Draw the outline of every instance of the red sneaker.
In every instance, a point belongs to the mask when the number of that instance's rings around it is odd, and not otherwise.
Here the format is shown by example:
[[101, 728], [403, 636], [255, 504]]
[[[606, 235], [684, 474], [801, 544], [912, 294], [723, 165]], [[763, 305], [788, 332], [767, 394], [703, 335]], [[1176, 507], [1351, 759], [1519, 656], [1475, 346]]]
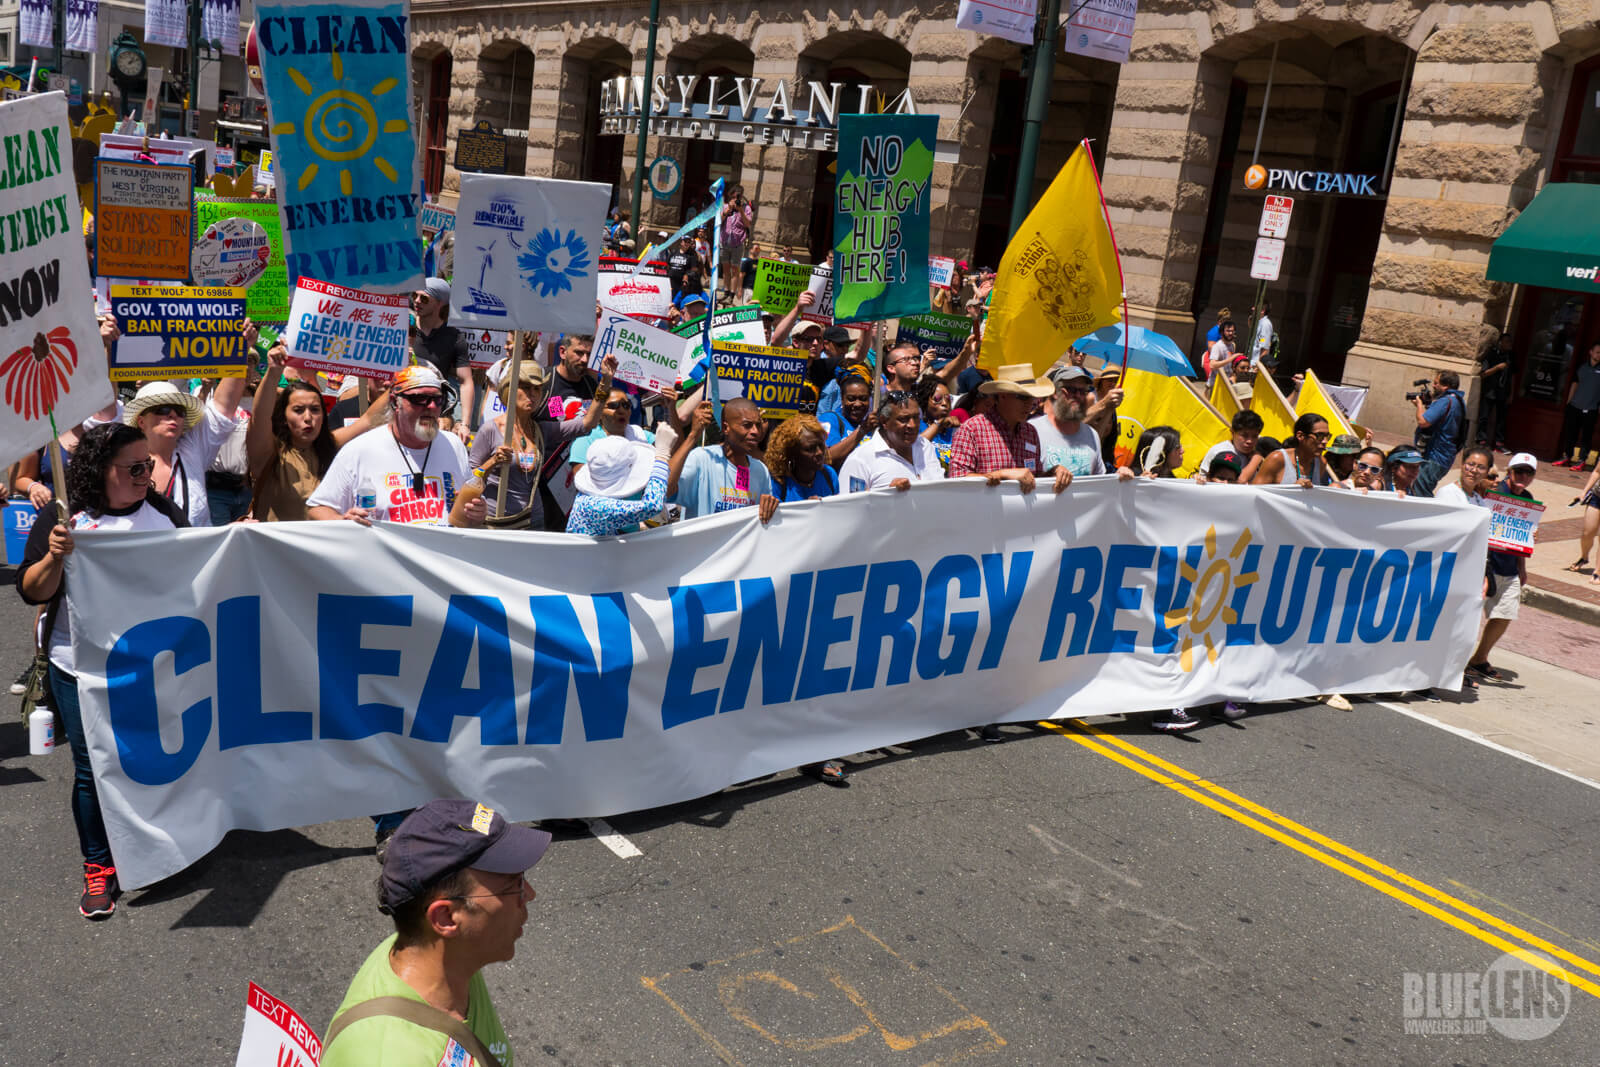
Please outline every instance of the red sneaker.
[[85, 889], [80, 900], [79, 912], [87, 919], [98, 919], [108, 917], [114, 912], [115, 898], [120, 892], [115, 867], [86, 862], [84, 866]]
[[1551, 462], [1551, 466], [1559, 468], [1569, 466], [1570, 460], [1565, 457], [1562, 458], [1558, 459]]

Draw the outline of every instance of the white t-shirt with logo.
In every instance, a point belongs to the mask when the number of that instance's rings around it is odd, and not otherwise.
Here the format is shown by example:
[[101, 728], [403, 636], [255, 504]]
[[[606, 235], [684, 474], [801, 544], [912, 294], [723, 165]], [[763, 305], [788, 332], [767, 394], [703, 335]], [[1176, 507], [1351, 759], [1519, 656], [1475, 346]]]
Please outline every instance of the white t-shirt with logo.
[[[469, 468], [465, 447], [453, 433], [440, 432], [427, 448], [413, 449], [401, 446], [391, 427], [359, 436], [339, 450], [318, 488], [307, 501], [307, 507], [329, 507], [342, 515], [355, 506], [362, 486], [370, 484], [377, 494], [376, 519], [405, 524], [448, 525], [449, 512], [457, 491], [466, 482]], [[423, 493], [414, 492], [414, 474], [423, 473]]]
[[1046, 413], [1029, 420], [1039, 436], [1043, 455], [1040, 472], [1048, 472], [1062, 465], [1075, 476], [1106, 474], [1101, 447], [1101, 440], [1097, 432], [1085, 422], [1080, 422], [1078, 430], [1069, 436], [1061, 434], [1050, 414]]

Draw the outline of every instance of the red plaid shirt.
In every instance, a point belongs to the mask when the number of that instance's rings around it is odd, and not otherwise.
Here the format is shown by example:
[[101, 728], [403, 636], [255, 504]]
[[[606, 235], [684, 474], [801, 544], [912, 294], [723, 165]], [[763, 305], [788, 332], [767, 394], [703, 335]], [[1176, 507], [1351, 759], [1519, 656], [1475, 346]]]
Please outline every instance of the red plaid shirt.
[[1025, 420], [1008, 430], [999, 420], [987, 414], [980, 414], [967, 419], [954, 433], [946, 476], [953, 478], [1005, 469], [1024, 468], [1037, 474], [1040, 468], [1041, 446], [1036, 429]]

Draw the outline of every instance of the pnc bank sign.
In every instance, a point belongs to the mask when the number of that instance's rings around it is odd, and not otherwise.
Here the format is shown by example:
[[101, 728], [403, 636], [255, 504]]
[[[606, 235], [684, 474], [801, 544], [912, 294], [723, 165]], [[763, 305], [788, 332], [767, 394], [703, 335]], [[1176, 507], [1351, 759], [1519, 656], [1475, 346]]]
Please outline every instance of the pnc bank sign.
[[1245, 172], [1244, 185], [1249, 190], [1283, 190], [1303, 193], [1369, 197], [1381, 197], [1386, 195], [1376, 187], [1379, 175], [1267, 168], [1257, 164], [1249, 167]]

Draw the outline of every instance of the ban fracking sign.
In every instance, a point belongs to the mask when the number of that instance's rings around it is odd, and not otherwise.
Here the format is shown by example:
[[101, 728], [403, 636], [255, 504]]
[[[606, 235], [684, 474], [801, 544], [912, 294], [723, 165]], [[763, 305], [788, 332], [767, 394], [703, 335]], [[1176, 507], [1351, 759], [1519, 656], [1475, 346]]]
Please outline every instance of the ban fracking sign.
[[930, 186], [938, 117], [913, 115], [841, 115], [839, 121], [839, 177], [835, 192], [834, 250], [835, 319], [842, 321], [873, 321], [930, 310], [929, 275]]
[[113, 285], [111, 289], [111, 307], [120, 335], [114, 346], [109, 374], [113, 381], [203, 377], [243, 377], [254, 354], [247, 351], [241, 330], [246, 313], [245, 289], [231, 287]]

